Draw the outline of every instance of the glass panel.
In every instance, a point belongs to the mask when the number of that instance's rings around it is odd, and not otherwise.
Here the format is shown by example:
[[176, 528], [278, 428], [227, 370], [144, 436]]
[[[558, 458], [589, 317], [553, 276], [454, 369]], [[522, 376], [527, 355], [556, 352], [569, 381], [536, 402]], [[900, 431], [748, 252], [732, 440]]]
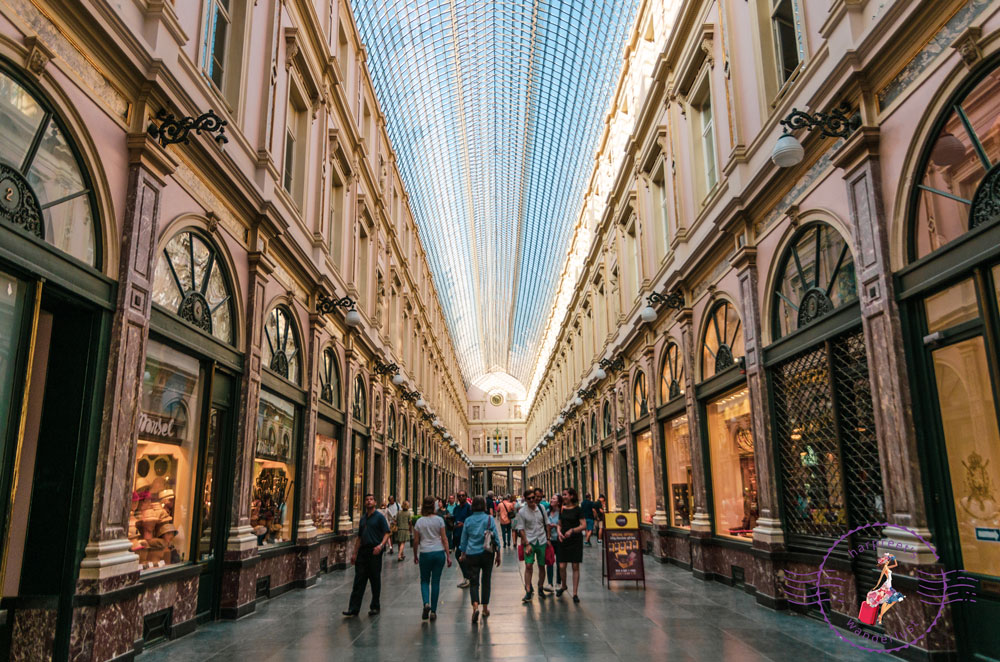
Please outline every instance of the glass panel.
[[716, 534], [720, 536], [751, 539], [758, 514], [757, 495], [757, 480], [754, 459], [754, 442], [751, 425], [748, 389], [742, 387], [707, 405], [707, 412], [715, 517]]
[[299, 375], [299, 350], [297, 334], [295, 328], [290, 319], [290, 315], [284, 307], [275, 307], [267, 317], [264, 330], [265, 336], [262, 348], [263, 365], [267, 366], [270, 370], [298, 385]]
[[656, 509], [656, 501], [654, 475], [654, 462], [652, 448], [651, 432], [647, 430], [638, 436], [636, 442], [639, 501], [639, 511], [642, 522], [651, 523]]
[[147, 346], [141, 407], [137, 424], [138, 436], [129, 529], [132, 551], [139, 555], [140, 569], [147, 570], [187, 561], [192, 530], [200, 431], [201, 397], [201, 371], [199, 362], [193, 358], [150, 339]]
[[617, 511], [618, 502], [615, 481], [615, 473], [614, 450], [609, 448], [604, 451], [604, 461], [606, 481], [606, 495], [608, 502], [608, 507], [610, 511]]
[[1000, 577], [1000, 544], [984, 535], [981, 541], [977, 536], [978, 529], [990, 536], [1000, 527], [1000, 496], [996, 493], [1000, 482], [1000, 436], [991, 382], [988, 370], [989, 362], [983, 337], [977, 337], [936, 350], [932, 353], [943, 432], [945, 438], [962, 558], [962, 567], [969, 572]]
[[[913, 228], [915, 257], [920, 258], [948, 243], [969, 230], [970, 203], [986, 171], [977, 147], [981, 147], [988, 161], [994, 164], [1000, 161], [1000, 146], [996, 140], [997, 130], [1000, 126], [1000, 89], [1000, 74], [995, 70], [989, 74], [954, 107], [932, 145], [925, 169], [918, 181], [922, 188], [918, 194], [915, 224]], [[959, 106], [968, 120], [971, 133], [957, 110]]]
[[633, 400], [634, 416], [635, 420], [639, 419], [648, 414], [648, 409], [646, 393], [646, 386], [644, 373], [639, 372], [634, 387], [634, 395]]
[[153, 299], [157, 304], [203, 329], [224, 342], [232, 342], [231, 305], [231, 296], [225, 280], [217, 251], [200, 237], [190, 232], [181, 232], [173, 237], [167, 244], [158, 259], [154, 276]]
[[338, 442], [336, 438], [317, 434], [315, 440], [314, 454], [313, 499], [312, 510], [314, 523], [319, 533], [328, 533], [334, 531], [335, 509], [334, 496], [336, 491]]
[[687, 416], [679, 416], [665, 422], [663, 427], [667, 473], [666, 481], [670, 503], [670, 522], [674, 527], [690, 528], [690, 517], [693, 507], [692, 471], [690, 441], [690, 433]]
[[200, 562], [213, 557], [213, 534], [212, 527], [215, 511], [213, 507], [214, 483], [216, 459], [220, 440], [220, 427], [224, 413], [212, 406], [209, 421], [208, 437], [205, 452], [205, 470], [200, 505], [200, 528], [198, 537], [197, 558]]
[[294, 500], [295, 462], [297, 446], [296, 405], [261, 389], [258, 411], [257, 435], [252, 490], [251, 524], [258, 539], [258, 545], [268, 545], [291, 541], [294, 518]]
[[20, 169], [26, 156], [31, 143], [45, 116], [45, 112], [29, 93], [11, 78], [0, 72], [0, 126], [4, 127], [0, 134], [0, 158], [15, 168]]
[[627, 452], [624, 446], [619, 448], [617, 469], [618, 469], [617, 481], [619, 492], [619, 502], [621, 509], [628, 510], [632, 508], [631, 495], [629, 491], [628, 460]]
[[711, 377], [734, 364], [736, 358], [744, 355], [744, 342], [740, 319], [734, 307], [730, 303], [725, 302], [714, 309], [707, 321], [702, 351], [702, 379], [705, 380]]
[[361, 517], [364, 490], [364, 475], [366, 448], [366, 443], [363, 437], [356, 434], [354, 436], [354, 446], [352, 486], [352, 521], [356, 527]]
[[596, 500], [602, 493], [600, 487], [600, 476], [598, 455], [591, 455], [590, 461], [591, 479], [590, 481], [593, 498]]
[[967, 279], [934, 295], [928, 296], [925, 300], [925, 308], [928, 329], [930, 333], [949, 328], [967, 321], [978, 319], [979, 315], [975, 285], [972, 279]]

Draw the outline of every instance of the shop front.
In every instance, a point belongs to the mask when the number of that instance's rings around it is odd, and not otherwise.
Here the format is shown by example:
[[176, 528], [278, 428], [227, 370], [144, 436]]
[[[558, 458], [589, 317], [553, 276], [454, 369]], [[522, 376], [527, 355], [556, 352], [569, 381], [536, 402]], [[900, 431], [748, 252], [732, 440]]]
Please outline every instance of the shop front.
[[73, 602], [80, 559], [88, 537], [94, 479], [101, 433], [103, 396], [107, 373], [112, 316], [116, 303], [116, 283], [104, 275], [117, 256], [105, 229], [110, 221], [99, 206], [97, 178], [86, 166], [71, 124], [33, 77], [0, 57], [0, 300], [0, 596], [0, 658], [18, 654], [11, 634], [15, 628], [30, 627], [54, 636], [55, 654], [68, 655]]
[[997, 75], [1000, 58], [993, 56], [954, 86], [949, 99], [941, 102], [927, 138], [921, 143], [909, 201], [906, 234], [907, 265], [897, 272], [898, 293], [912, 366], [910, 375], [914, 417], [925, 476], [929, 515], [935, 543], [947, 571], [958, 570], [976, 586], [976, 601], [959, 601], [952, 605], [960, 654], [966, 659], [1000, 660], [1000, 633], [995, 626], [1000, 619], [1000, 434], [997, 427], [1000, 409], [1000, 219], [997, 210], [1000, 152], [995, 136], [1000, 115]]

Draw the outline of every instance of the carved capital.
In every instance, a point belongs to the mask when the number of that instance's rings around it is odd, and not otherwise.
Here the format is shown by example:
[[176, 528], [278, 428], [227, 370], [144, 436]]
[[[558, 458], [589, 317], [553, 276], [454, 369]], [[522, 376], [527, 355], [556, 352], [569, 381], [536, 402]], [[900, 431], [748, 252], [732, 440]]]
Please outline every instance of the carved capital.
[[982, 29], [978, 26], [970, 26], [952, 43], [951, 47], [959, 53], [963, 61], [968, 68], [971, 68], [982, 59], [982, 50], [979, 44], [980, 39], [982, 35]]
[[27, 49], [24, 65], [27, 70], [37, 77], [41, 75], [50, 61], [54, 58], [54, 53], [36, 36], [25, 37], [24, 43]]

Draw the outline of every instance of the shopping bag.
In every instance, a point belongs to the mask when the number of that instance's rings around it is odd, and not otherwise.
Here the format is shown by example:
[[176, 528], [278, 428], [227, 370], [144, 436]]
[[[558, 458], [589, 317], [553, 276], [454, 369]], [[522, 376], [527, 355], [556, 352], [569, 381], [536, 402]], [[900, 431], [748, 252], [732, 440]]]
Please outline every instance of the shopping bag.
[[545, 556], [545, 564], [548, 566], [554, 565], [556, 561], [554, 547], [551, 543], [547, 543], [546, 547]]
[[522, 562], [524, 561], [524, 545], [519, 543], [517, 548], [518, 560]]
[[870, 625], [875, 624], [878, 608], [879, 607], [870, 605], [867, 601], [862, 601], [858, 617], [861, 622]]

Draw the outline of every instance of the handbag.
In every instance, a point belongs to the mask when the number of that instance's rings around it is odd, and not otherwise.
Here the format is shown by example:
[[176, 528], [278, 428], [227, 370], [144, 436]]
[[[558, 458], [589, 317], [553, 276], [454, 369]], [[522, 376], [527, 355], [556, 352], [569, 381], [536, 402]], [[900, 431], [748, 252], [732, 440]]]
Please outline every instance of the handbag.
[[493, 520], [492, 516], [489, 516], [489, 522], [484, 537], [484, 550], [489, 551], [495, 555], [499, 553], [499, 547], [493, 535], [492, 529], [493, 527]]
[[556, 556], [554, 547], [549, 541], [546, 546], [545, 557], [545, 565], [550, 566], [554, 565], [556, 561]]

